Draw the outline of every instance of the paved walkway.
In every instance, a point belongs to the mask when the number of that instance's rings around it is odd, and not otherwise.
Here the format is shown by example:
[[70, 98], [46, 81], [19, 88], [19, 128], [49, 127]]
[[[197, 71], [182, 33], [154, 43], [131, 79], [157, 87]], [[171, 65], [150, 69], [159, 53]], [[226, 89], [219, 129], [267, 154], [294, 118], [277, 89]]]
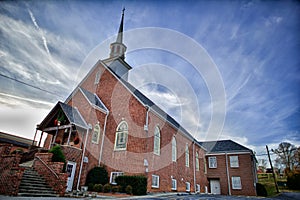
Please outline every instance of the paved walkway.
[[[233, 196], [214, 195], [206, 194], [201, 194], [193, 195], [185, 194], [179, 195], [176, 193], [159, 193], [161, 194], [156, 194], [141, 196], [133, 196], [129, 197], [119, 198], [117, 199], [123, 200], [139, 199], [148, 200], [222, 200], [276, 200], [300, 200], [300, 193], [282, 193], [279, 195], [275, 197], [270, 198], [258, 197]], [[87, 197], [83, 198], [78, 198], [56, 197], [13, 197], [0, 195], [0, 200], [58, 200], [93, 200], [99, 200], [106, 199], [110, 200], [112, 199], [116, 199], [115, 197], [100, 196], [96, 198]]]

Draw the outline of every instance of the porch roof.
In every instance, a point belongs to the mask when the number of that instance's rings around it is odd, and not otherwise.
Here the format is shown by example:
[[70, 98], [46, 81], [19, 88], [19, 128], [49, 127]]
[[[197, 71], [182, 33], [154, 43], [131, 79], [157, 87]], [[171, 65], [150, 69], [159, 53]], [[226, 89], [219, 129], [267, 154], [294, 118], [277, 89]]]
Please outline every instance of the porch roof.
[[88, 128], [88, 126], [84, 119], [77, 108], [73, 108], [73, 107], [67, 104], [60, 102], [59, 101], [44, 119], [40, 124], [37, 129], [43, 131], [44, 129], [49, 127], [53, 127], [53, 122], [56, 118], [56, 117], [60, 110], [63, 112], [67, 119], [68, 123], [86, 129]]

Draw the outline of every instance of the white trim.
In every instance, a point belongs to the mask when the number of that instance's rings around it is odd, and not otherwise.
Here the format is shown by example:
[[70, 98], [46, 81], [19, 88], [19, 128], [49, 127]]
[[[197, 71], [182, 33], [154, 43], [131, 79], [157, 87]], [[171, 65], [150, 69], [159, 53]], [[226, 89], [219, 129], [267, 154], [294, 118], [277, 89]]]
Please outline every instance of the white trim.
[[[159, 176], [157, 175], [152, 175], [151, 186], [153, 188], [159, 188]], [[157, 183], [155, 184], [157, 185], [153, 185], [153, 181], [154, 179], [152, 178], [155, 178]]]
[[101, 103], [104, 107], [106, 109], [103, 109], [100, 107], [96, 105], [91, 103], [89, 99], [87, 97], [82, 90], [80, 86], [79, 89], [82, 94], [90, 105], [92, 107], [95, 109], [96, 109], [104, 113], [104, 114], [108, 114], [106, 113], [109, 112], [109, 111], [105, 105], [97, 95], [98, 94], [93, 93], [91, 94], [94, 94], [96, 97]]
[[[154, 136], [153, 149], [153, 153], [156, 155], [160, 156], [161, 140], [161, 135], [160, 130], [158, 124], [155, 128], [154, 132]], [[156, 149], [156, 144], [158, 147], [158, 149]], [[156, 133], [158, 133], [158, 136], [156, 136]], [[159, 142], [158, 143], [158, 144], [155, 143]]]
[[190, 192], [190, 182], [186, 182], [186, 192]]
[[[177, 190], [177, 180], [173, 178], [171, 180], [171, 190]], [[175, 183], [175, 187], [173, 187], [173, 181]]]
[[[215, 168], [217, 168], [217, 157], [213, 156], [209, 156], [208, 159], [208, 167], [212, 169]], [[212, 160], [216, 161], [214, 163], [216, 164], [210, 164], [214, 161], [210, 161]]]
[[[237, 176], [233, 176], [231, 177], [232, 185], [232, 189], [238, 190], [242, 189], [241, 177]], [[236, 186], [235, 183], [238, 183]], [[237, 180], [234, 180], [235, 179]]]
[[235, 151], [237, 152], [231, 151], [233, 152], [229, 152], [215, 153], [206, 153], [206, 156], [212, 156], [223, 155], [227, 155], [225, 154], [229, 155], [242, 154], [250, 154], [251, 156], [252, 152], [241, 152]]
[[239, 159], [238, 155], [233, 155], [235, 156], [229, 156], [230, 166], [232, 168], [239, 168]]
[[[91, 140], [92, 144], [99, 144], [99, 140], [100, 136], [101, 128], [99, 124], [100, 123], [96, 123], [94, 126], [92, 134], [92, 139]], [[93, 138], [95, 133], [95, 128], [98, 127], [98, 131], [96, 141], [92, 140], [95, 138]]]
[[[122, 151], [127, 149], [128, 137], [128, 123], [124, 120], [123, 120], [118, 124], [115, 134], [115, 140], [114, 147], [114, 151]], [[117, 143], [118, 141], [117, 140], [121, 138], [118, 138], [118, 135], [121, 133], [125, 134], [124, 139], [125, 147], [119, 148], [117, 147]], [[127, 130], [123, 131], [124, 132], [118, 131], [119, 126], [122, 124], [125, 123], [127, 127]]]
[[117, 176], [121, 176], [124, 175], [124, 172], [111, 172], [110, 177], [110, 184], [114, 185], [118, 185], [117, 184], [116, 182], [113, 182], [113, 174], [116, 174], [116, 178]]

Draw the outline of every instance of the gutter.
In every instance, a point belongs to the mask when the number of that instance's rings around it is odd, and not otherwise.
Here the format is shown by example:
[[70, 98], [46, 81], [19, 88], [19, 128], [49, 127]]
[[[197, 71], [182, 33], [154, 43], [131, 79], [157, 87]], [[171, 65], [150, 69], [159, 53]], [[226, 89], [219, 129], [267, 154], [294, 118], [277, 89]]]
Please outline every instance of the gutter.
[[228, 184], [228, 194], [231, 195], [230, 179], [229, 174], [228, 163], [228, 159], [227, 152], [225, 152], [226, 164], [226, 172]]
[[77, 191], [79, 191], [80, 180], [83, 166], [83, 162], [86, 148], [87, 139], [90, 127], [91, 127], [90, 123], [88, 127], [86, 130], [86, 135], [84, 147], [83, 151], [82, 156], [81, 162], [80, 169], [78, 177], [77, 187]]
[[107, 120], [109, 113], [109, 111], [107, 111], [104, 124], [103, 133], [101, 144], [101, 146], [99, 158], [98, 166], [100, 166], [102, 158], [103, 149], [104, 141], [106, 130]]

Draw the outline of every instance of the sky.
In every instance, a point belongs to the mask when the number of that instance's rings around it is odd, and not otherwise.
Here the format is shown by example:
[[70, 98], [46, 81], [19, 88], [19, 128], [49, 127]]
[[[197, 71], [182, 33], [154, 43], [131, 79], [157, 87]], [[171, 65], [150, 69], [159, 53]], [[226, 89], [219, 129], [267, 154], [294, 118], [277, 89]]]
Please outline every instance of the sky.
[[122, 8], [125, 7], [124, 31], [124, 43], [127, 47], [126, 60], [133, 68], [129, 74], [129, 82], [141, 91], [186, 128], [197, 140], [206, 141], [212, 139], [232, 139], [256, 151], [258, 156], [265, 153], [265, 144], [275, 149], [280, 142], [286, 141], [300, 146], [300, 53], [300, 3], [296, 1], [161, 1], [154, 0], [130, 1], [62, 1], [0, 1], [0, 131], [30, 138], [34, 136], [36, 125], [40, 123], [58, 101], [64, 101], [82, 79], [99, 59], [106, 59], [109, 54], [109, 44], [115, 40], [120, 22]]

